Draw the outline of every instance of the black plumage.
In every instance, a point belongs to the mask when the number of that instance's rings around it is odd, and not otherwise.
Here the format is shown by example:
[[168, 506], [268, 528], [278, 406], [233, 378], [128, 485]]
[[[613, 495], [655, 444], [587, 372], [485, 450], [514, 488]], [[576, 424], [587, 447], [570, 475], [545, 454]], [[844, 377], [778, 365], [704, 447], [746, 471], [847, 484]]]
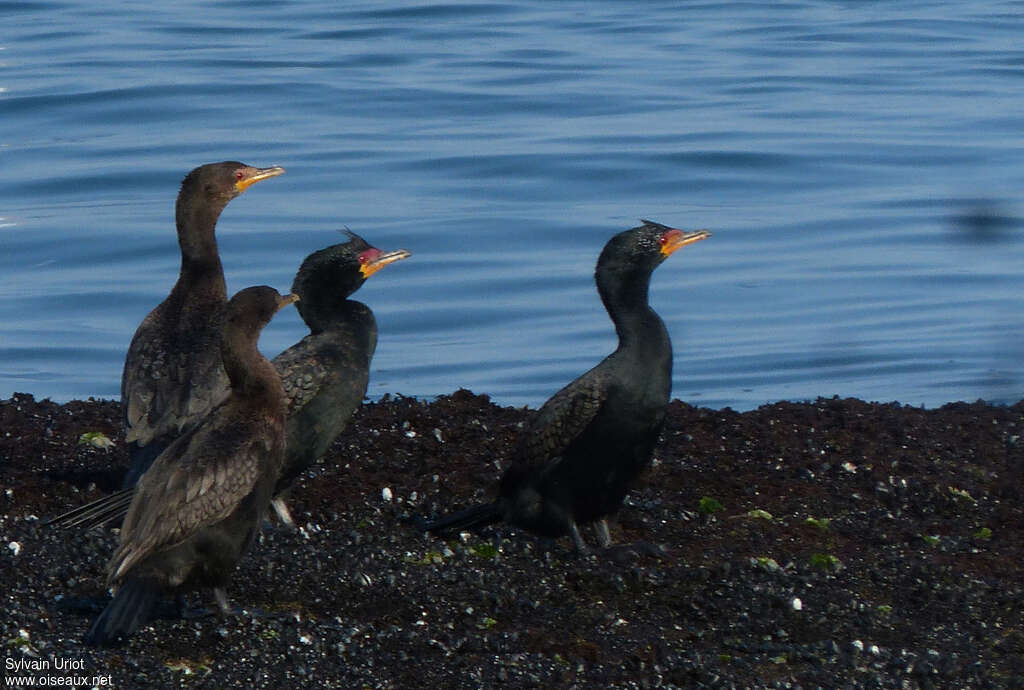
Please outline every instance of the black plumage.
[[148, 620], [152, 608], [162, 592], [178, 592], [205, 586], [213, 587], [223, 608], [227, 602], [222, 590], [239, 560], [248, 549], [269, 504], [284, 458], [286, 401], [280, 379], [272, 364], [259, 353], [257, 342], [261, 331], [277, 310], [296, 300], [296, 295], [281, 296], [272, 288], [263, 286], [243, 289], [227, 304], [220, 349], [231, 390], [226, 399], [196, 425], [172, 442], [138, 481], [121, 528], [120, 543], [108, 565], [108, 581], [118, 588], [113, 600], [94, 622], [85, 639], [88, 644], [105, 645], [120, 643]]
[[216, 222], [226, 205], [252, 184], [282, 174], [285, 170], [279, 167], [255, 168], [235, 160], [198, 166], [183, 179], [177, 199], [175, 215], [181, 258], [181, 268], [178, 280], [167, 298], [145, 317], [134, 334], [125, 359], [121, 390], [124, 429], [131, 461], [123, 485], [132, 488], [153, 461], [172, 441], [208, 414], [226, 394], [228, 383], [221, 361], [219, 347], [226, 300], [226, 286], [215, 235]]
[[274, 507], [285, 522], [292, 524], [283, 497], [300, 475], [320, 457], [343, 430], [365, 396], [369, 379], [369, 367], [377, 343], [377, 325], [372, 311], [363, 303], [348, 299], [369, 277], [385, 266], [411, 255], [405, 250], [383, 252], [349, 231], [349, 240], [317, 251], [306, 257], [298, 271], [291, 290], [301, 298], [297, 308], [311, 332], [272, 361], [281, 376], [288, 404], [286, 461], [275, 491]]
[[668, 256], [681, 247], [709, 236], [707, 231], [685, 232], [644, 220], [643, 225], [615, 235], [602, 250], [594, 273], [599, 294], [613, 322], [619, 339], [618, 348], [602, 362], [549, 398], [522, 434], [511, 464], [501, 477], [495, 502], [473, 507], [424, 525], [427, 532], [442, 533], [503, 521], [546, 537], [572, 536], [579, 551], [586, 550], [577, 525], [596, 521], [602, 546], [611, 544], [605, 518], [618, 510], [635, 479], [650, 463], [665, 417], [671, 389], [672, 347], [665, 325], [648, 303], [648, 287], [653, 270]]

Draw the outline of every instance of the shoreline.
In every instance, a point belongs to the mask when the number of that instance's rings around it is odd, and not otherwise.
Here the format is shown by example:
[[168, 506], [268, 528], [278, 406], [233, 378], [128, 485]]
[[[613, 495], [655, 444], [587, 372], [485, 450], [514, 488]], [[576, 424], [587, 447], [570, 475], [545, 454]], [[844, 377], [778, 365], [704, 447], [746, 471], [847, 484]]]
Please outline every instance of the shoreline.
[[[40, 521], [115, 488], [124, 464], [118, 401], [51, 402], [20, 393], [0, 403], [0, 538], [0, 578], [8, 584], [7, 659], [82, 659], [76, 675], [110, 675], [113, 687], [178, 687], [184, 681], [217, 688], [322, 683], [328, 687], [618, 686], [763, 687], [834, 685], [838, 679], [850, 687], [1012, 687], [1024, 672], [1024, 404], [1006, 406], [975, 402], [929, 408], [837, 398], [774, 403], [741, 413], [672, 402], [654, 465], [635, 487], [611, 528], [616, 542], [651, 541], [666, 545], [670, 554], [627, 562], [575, 556], [568, 538], [549, 545], [502, 525], [462, 538], [442, 540], [420, 534], [407, 525], [410, 518], [462, 507], [488, 496], [531, 409], [495, 406], [486, 396], [460, 391], [428, 401], [391, 395], [364, 405], [325, 457], [296, 487], [289, 502], [301, 530], [269, 525], [237, 571], [228, 596], [245, 614], [152, 621], [121, 649], [93, 650], [79, 645], [93, 615], [70, 609], [67, 602], [106, 596], [102, 570], [117, 540], [113, 530], [50, 530]], [[78, 440], [82, 433], [104, 432], [115, 444], [106, 450]], [[208, 592], [190, 596], [192, 606], [213, 606]]]

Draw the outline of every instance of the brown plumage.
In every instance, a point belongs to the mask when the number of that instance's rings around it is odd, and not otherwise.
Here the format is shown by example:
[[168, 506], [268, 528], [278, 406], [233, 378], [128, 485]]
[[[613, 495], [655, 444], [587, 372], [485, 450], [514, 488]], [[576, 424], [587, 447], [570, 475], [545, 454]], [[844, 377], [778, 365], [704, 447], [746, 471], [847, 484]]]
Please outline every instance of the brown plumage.
[[[348, 298], [370, 277], [386, 266], [411, 255], [405, 250], [381, 251], [349, 231], [349, 241], [321, 249], [307, 256], [298, 270], [291, 290], [301, 298], [298, 307], [310, 333], [272, 360], [281, 377], [288, 407], [286, 460], [275, 493], [273, 505], [280, 519], [291, 526], [293, 522], [284, 499], [299, 476], [321, 457], [346, 426], [353, 413], [359, 408], [367, 389], [370, 365], [377, 341], [377, 327], [373, 312], [365, 304]], [[65, 527], [114, 524], [124, 516], [132, 495], [131, 487], [112, 495], [69, 511], [48, 522]], [[226, 395], [227, 381], [214, 397], [219, 400]]]
[[216, 223], [225, 206], [252, 184], [282, 174], [285, 170], [279, 167], [255, 168], [235, 161], [201, 165], [184, 178], [176, 201], [176, 223], [181, 256], [180, 275], [169, 296], [142, 321], [134, 335], [127, 353], [122, 377], [121, 395], [124, 427], [131, 461], [123, 486], [132, 487], [155, 457], [179, 435], [203, 418], [224, 396], [229, 383], [220, 361], [219, 343], [226, 299], [226, 287], [215, 236]]
[[284, 458], [286, 408], [283, 388], [276, 370], [256, 348], [260, 332], [278, 309], [297, 300], [295, 295], [282, 296], [267, 286], [243, 289], [228, 302], [220, 349], [231, 390], [226, 399], [199, 423], [167, 447], [138, 482], [121, 529], [120, 544], [108, 565], [108, 581], [119, 586], [116, 596], [92, 626], [85, 642], [98, 645], [118, 643], [145, 623], [159, 593], [213, 586], [221, 602], [225, 601], [221, 589], [250, 544], [266, 510]]

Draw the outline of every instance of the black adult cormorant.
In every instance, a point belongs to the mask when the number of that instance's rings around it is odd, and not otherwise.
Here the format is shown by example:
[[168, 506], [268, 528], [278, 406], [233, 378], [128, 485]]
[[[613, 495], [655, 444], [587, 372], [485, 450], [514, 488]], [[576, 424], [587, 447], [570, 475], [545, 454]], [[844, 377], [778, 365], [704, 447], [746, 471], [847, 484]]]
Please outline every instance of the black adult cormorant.
[[347, 299], [372, 275], [386, 265], [411, 256], [407, 250], [383, 252], [349, 231], [349, 241], [319, 250], [306, 258], [297, 273], [291, 291], [301, 297], [297, 307], [311, 333], [275, 358], [273, 362], [281, 376], [288, 405], [286, 461], [275, 491], [274, 507], [284, 522], [293, 524], [282, 495], [312, 463], [322, 456], [360, 405], [367, 390], [370, 363], [376, 347], [377, 327], [372, 311], [363, 303]]
[[618, 510], [635, 478], [649, 465], [664, 421], [671, 388], [672, 348], [664, 323], [648, 304], [648, 287], [653, 270], [677, 249], [710, 236], [708, 231], [683, 232], [645, 219], [643, 225], [615, 235], [605, 246], [597, 262], [595, 277], [600, 297], [614, 323], [620, 344], [614, 353], [548, 399], [523, 433], [510, 467], [503, 473], [495, 502], [473, 507], [424, 525], [427, 532], [442, 533], [503, 521], [549, 538], [571, 535], [579, 552], [587, 551], [577, 524], [597, 521], [598, 534], [602, 547], [611, 545], [605, 518]]
[[227, 398], [200, 422], [170, 444], [138, 482], [120, 532], [120, 544], [107, 567], [109, 583], [119, 585], [113, 599], [90, 628], [84, 641], [92, 645], [118, 644], [146, 622], [160, 593], [212, 586], [223, 609], [228, 605], [222, 589], [250, 544], [268, 506], [284, 459], [286, 409], [283, 388], [275, 368], [259, 353], [257, 342], [261, 331], [277, 310], [297, 300], [295, 295], [282, 296], [272, 288], [261, 286], [242, 289], [228, 302], [220, 349], [231, 390]]
[[125, 434], [131, 461], [123, 486], [132, 487], [157, 456], [178, 436], [207, 415], [222, 398], [228, 387], [219, 349], [226, 299], [226, 287], [215, 236], [215, 224], [226, 205], [252, 184], [285, 173], [282, 167], [256, 168], [234, 161], [202, 165], [192, 170], [182, 181], [176, 204], [176, 223], [181, 255], [180, 275], [169, 296], [141, 322], [129, 346], [122, 375], [121, 396]]

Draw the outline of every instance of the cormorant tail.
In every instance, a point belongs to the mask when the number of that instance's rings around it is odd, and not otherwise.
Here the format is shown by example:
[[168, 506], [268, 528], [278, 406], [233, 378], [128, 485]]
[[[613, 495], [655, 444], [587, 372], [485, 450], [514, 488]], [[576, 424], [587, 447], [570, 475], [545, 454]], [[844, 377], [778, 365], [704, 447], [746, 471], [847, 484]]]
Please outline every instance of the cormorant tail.
[[125, 581], [119, 588], [113, 599], [95, 621], [84, 638], [84, 643], [91, 646], [113, 646], [121, 644], [132, 634], [148, 621], [161, 591], [150, 581], [138, 578], [132, 578]]
[[421, 524], [423, 531], [434, 533], [444, 533], [481, 527], [498, 522], [503, 521], [503, 513], [497, 502], [474, 506], [438, 519], [434, 521]]
[[96, 526], [112, 524], [120, 524], [127, 512], [134, 494], [134, 488], [128, 488], [74, 509], [46, 521], [45, 525], [50, 526], [66, 527], [83, 526], [88, 529]]

